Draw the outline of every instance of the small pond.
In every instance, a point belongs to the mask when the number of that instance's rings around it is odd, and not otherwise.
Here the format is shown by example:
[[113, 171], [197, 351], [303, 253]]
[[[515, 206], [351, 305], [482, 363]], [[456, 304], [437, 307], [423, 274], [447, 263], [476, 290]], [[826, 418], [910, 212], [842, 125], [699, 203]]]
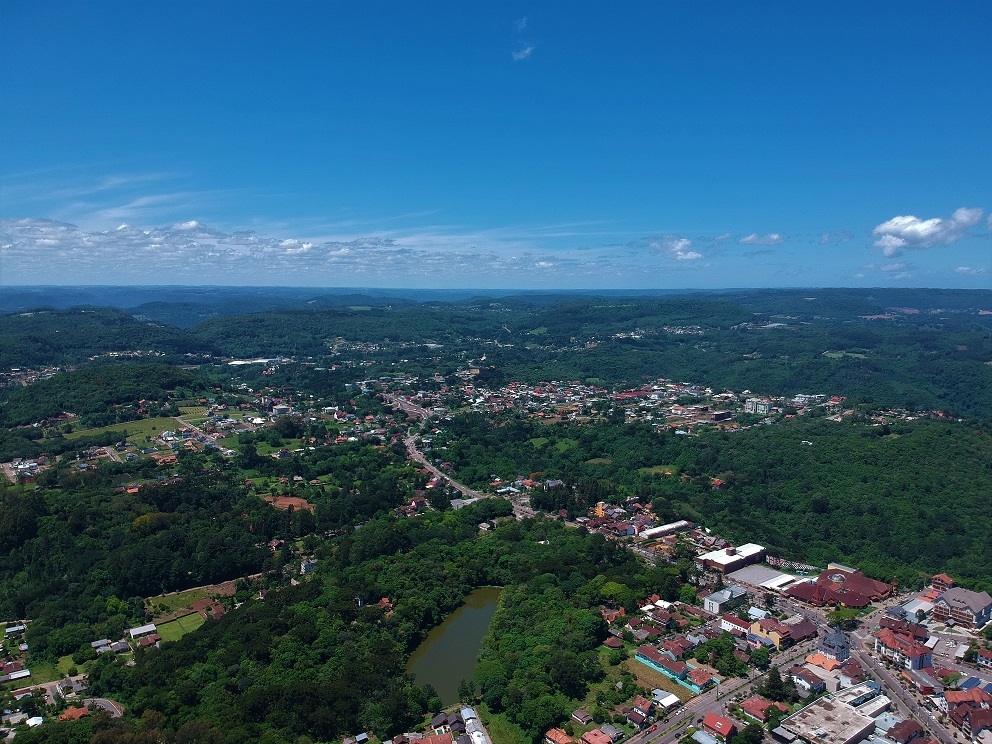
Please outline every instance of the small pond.
[[418, 685], [430, 684], [435, 688], [444, 704], [448, 705], [458, 702], [457, 689], [460, 681], [473, 679], [476, 664], [483, 640], [496, 609], [501, 588], [484, 588], [473, 591], [465, 598], [464, 604], [447, 617], [442, 624], [433, 629], [409, 659], [406, 669], [413, 674]]

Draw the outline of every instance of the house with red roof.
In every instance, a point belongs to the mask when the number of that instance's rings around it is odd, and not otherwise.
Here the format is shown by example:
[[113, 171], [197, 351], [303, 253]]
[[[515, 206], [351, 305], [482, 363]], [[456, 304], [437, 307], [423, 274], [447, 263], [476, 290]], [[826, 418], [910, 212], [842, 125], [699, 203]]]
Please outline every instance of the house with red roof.
[[570, 736], [563, 730], [559, 728], [550, 728], [545, 735], [545, 744], [575, 744], [575, 739]]
[[976, 664], [987, 669], [992, 669], [992, 650], [982, 648], [977, 651]]
[[606, 734], [599, 729], [596, 728], [582, 734], [581, 738], [584, 744], [613, 744], [612, 739]]
[[721, 629], [740, 637], [746, 636], [749, 631], [751, 623], [747, 621], [730, 614], [726, 614], [721, 617], [720, 625]]
[[789, 708], [784, 704], [780, 702], [773, 702], [759, 695], [754, 695], [740, 703], [740, 707], [746, 714], [764, 724], [768, 719], [768, 708], [775, 707], [784, 712], [788, 712]]
[[73, 708], [69, 708], [60, 714], [58, 718], [62, 721], [78, 720], [89, 715], [89, 710], [85, 707], [75, 707]]
[[727, 742], [736, 734], [737, 730], [734, 724], [730, 719], [712, 712], [708, 712], [704, 717], [702, 722], [702, 726], [705, 731], [716, 738], [722, 741]]

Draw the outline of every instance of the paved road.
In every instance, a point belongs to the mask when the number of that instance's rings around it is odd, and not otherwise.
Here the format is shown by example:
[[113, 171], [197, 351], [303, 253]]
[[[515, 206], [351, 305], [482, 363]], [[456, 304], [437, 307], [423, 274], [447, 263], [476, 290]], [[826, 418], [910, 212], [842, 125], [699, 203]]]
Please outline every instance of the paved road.
[[[424, 453], [417, 449], [414, 436], [408, 435], [403, 440], [409, 457], [433, 474], [441, 479], [468, 499], [481, 499], [494, 497], [493, 495], [476, 491], [455, 480], [428, 461]], [[512, 501], [514, 515], [519, 520], [535, 516], [536, 512], [531, 508], [518, 501]]]
[[936, 720], [935, 716], [923, 706], [887, 668], [868, 653], [857, 647], [857, 644], [852, 644], [852, 656], [858, 660], [865, 669], [869, 669], [882, 681], [887, 693], [895, 704], [896, 710], [901, 716], [914, 718], [925, 728], [930, 730], [935, 737], [946, 744], [951, 744], [954, 740], [954, 735]]
[[120, 704], [112, 700], [104, 698], [90, 698], [83, 701], [85, 703], [105, 710], [110, 714], [111, 718], [121, 718], [125, 709]]
[[[672, 744], [685, 736], [685, 729], [711, 712], [726, 716], [730, 698], [741, 693], [750, 694], [754, 692], [754, 686], [764, 674], [752, 669], [747, 678], [735, 678], [727, 680], [724, 684], [714, 687], [686, 703], [671, 720], [660, 722], [655, 732], [643, 731], [633, 736], [628, 740], [629, 744]], [[773, 660], [776, 666], [787, 668], [800, 659], [805, 657], [815, 646], [815, 641], [810, 641], [790, 649], [782, 656]]]

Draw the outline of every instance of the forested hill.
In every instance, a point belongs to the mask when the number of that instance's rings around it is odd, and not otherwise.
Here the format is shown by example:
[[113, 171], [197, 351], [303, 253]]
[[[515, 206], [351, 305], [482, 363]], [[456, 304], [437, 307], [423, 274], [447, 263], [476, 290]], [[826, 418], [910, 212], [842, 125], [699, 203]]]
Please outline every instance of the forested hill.
[[95, 356], [116, 352], [153, 352], [175, 361], [181, 360], [185, 354], [211, 353], [213, 348], [175, 328], [139, 320], [123, 311], [105, 308], [76, 308], [63, 310], [43, 309], [0, 316], [0, 370], [7, 370], [12, 367], [31, 368], [82, 363]]

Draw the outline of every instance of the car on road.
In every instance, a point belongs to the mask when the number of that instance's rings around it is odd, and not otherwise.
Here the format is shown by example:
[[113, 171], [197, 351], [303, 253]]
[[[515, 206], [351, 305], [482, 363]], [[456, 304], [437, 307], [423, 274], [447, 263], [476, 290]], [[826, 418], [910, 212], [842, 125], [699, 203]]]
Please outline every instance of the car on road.
[[654, 724], [648, 729], [649, 733], [657, 730], [657, 724]]

